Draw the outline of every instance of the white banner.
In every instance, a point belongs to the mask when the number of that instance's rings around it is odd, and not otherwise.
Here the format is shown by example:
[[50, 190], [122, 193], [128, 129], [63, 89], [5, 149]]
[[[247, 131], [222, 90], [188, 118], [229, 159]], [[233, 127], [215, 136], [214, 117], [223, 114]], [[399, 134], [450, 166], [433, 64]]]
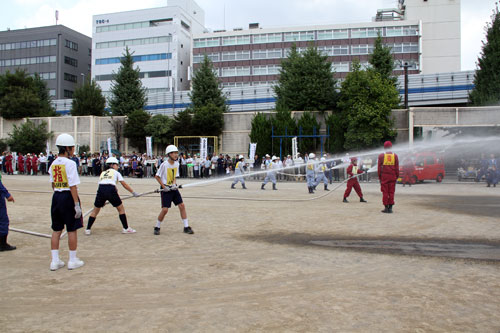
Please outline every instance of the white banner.
[[298, 157], [298, 150], [297, 137], [293, 137], [295, 138], [292, 138], [292, 153], [293, 159], [297, 159]]
[[146, 137], [146, 145], [147, 155], [148, 157], [152, 157], [152, 137], [150, 136], [148, 137]]
[[249, 160], [254, 160], [255, 158], [256, 149], [257, 143], [250, 143], [250, 149], [249, 156]]
[[208, 153], [208, 139], [206, 138], [200, 138], [200, 157], [202, 160], [206, 160]]
[[46, 143], [46, 156], [48, 157], [50, 154], [50, 145], [48, 140]]
[[109, 156], [113, 156], [111, 155], [112, 153], [111, 138], [108, 138], [107, 141], [108, 152]]

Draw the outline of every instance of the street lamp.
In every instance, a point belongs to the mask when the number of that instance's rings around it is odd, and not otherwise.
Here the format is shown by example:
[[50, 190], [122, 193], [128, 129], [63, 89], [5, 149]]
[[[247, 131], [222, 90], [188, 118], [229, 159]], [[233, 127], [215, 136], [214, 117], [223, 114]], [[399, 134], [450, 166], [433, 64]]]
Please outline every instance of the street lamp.
[[408, 68], [413, 66], [407, 62], [403, 62], [405, 63], [401, 63], [400, 68], [401, 66], [404, 70], [404, 88], [405, 92], [404, 99], [404, 103], [405, 109], [408, 109]]
[[82, 86], [85, 82], [85, 74], [83, 73], [79, 74], [82, 76]]

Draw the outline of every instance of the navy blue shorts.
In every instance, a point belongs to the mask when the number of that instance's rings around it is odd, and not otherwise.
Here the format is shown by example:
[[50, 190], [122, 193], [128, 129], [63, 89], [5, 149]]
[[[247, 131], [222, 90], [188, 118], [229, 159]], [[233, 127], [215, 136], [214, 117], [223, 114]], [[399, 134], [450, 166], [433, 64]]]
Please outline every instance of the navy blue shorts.
[[162, 208], [167, 207], [165, 208], [170, 208], [172, 202], [177, 206], [183, 202], [181, 195], [179, 191], [180, 190], [174, 190], [172, 191], [164, 192], [160, 192], [161, 194], [161, 206]]
[[94, 206], [98, 208], [102, 208], [105, 204], [107, 200], [108, 201], [112, 204], [113, 207], [117, 207], [121, 205], [122, 201], [115, 186], [106, 184], [106, 185], [101, 184], [98, 188], [97, 194], [95, 199]]
[[73, 198], [70, 191], [55, 191], [53, 195], [51, 208], [52, 230], [57, 231], [62, 231], [66, 225], [67, 232], [72, 232], [78, 229], [83, 227], [83, 218], [75, 219], [75, 215], [76, 213], [74, 208], [75, 202], [74, 204]]

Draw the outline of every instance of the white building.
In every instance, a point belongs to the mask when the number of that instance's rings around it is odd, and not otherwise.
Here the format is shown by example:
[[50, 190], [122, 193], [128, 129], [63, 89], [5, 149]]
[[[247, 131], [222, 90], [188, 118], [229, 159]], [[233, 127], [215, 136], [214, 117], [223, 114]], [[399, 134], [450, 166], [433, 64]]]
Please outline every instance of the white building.
[[202, 33], [204, 28], [204, 11], [198, 6], [194, 0], [169, 0], [166, 7], [96, 15], [93, 16], [92, 61], [92, 78], [96, 80], [105, 94], [109, 93], [113, 76], [118, 70], [120, 66], [120, 59], [127, 45], [133, 54], [135, 65], [139, 67], [143, 85], [147, 88], [149, 93], [159, 93], [163, 92], [189, 89], [188, 75], [190, 64], [192, 35]]

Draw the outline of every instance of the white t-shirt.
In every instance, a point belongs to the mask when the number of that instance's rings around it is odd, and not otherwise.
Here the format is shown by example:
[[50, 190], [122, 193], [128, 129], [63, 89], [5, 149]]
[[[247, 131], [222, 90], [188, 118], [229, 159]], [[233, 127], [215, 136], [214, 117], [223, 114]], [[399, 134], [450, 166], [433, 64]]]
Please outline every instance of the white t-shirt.
[[115, 185], [119, 182], [124, 181], [124, 180], [121, 174], [117, 171], [111, 168], [101, 173], [100, 178], [98, 184], [101, 185]]
[[65, 157], [59, 157], [52, 162], [50, 169], [50, 182], [54, 184], [54, 191], [62, 192], [63, 191], [69, 191], [71, 186], [75, 186], [81, 183], [80, 182], [76, 164], [73, 160], [71, 160]]
[[179, 163], [180, 162], [176, 161], [172, 164], [170, 164], [168, 160], [161, 164], [156, 174], [156, 176], [160, 177], [163, 184], [166, 185], [171, 185], [175, 184], [175, 179], [178, 175]]

